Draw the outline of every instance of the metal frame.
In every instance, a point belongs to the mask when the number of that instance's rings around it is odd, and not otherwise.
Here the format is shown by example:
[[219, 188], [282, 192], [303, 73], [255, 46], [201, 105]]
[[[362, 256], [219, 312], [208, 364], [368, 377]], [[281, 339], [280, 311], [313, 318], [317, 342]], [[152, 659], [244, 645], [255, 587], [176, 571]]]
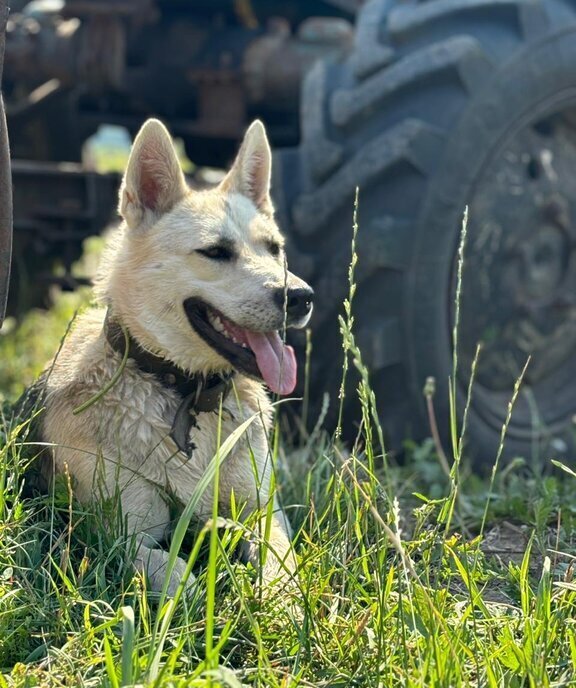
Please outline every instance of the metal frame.
[[[10, 274], [12, 243], [12, 191], [8, 137], [3, 99], [0, 94], [0, 325], [2, 324], [5, 312]], [[0, 0], [0, 84], [1, 82], [4, 54], [5, 36], [6, 25], [9, 11], [6, 5], [6, 0]]]

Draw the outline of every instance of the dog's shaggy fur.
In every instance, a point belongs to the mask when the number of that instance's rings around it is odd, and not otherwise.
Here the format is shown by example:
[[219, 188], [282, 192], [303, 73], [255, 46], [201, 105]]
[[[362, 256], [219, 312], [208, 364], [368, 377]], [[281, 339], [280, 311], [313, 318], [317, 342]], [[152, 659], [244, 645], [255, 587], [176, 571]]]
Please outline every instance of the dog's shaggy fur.
[[[47, 379], [42, 436], [52, 445], [55, 470], [72, 475], [75, 496], [85, 504], [120, 493], [123, 516], [136, 540], [136, 567], [148, 576], [151, 589], [160, 591], [166, 574], [167, 552], [162, 548], [170, 521], [169, 502], [186, 504], [217, 449], [218, 425], [224, 440], [247, 418], [259, 414], [220, 469], [219, 500], [223, 515], [228, 513], [232, 493], [236, 504], [246, 504], [243, 514], [265, 507], [270, 496], [270, 452], [268, 439], [272, 409], [263, 383], [198, 333], [183, 304], [191, 297], [219, 310], [228, 338], [234, 334], [249, 351], [254, 340], [261, 350], [269, 340], [273, 349], [255, 356], [268, 385], [279, 393], [289, 393], [294, 386], [295, 364], [292, 351], [274, 334], [286, 325], [303, 326], [310, 316], [311, 289], [286, 270], [281, 236], [275, 223], [269, 194], [271, 155], [264, 128], [258, 121], [249, 128], [235, 163], [218, 188], [192, 192], [186, 184], [168, 132], [159, 121], [149, 120], [136, 137], [120, 193], [120, 211], [124, 222], [111, 240], [96, 287], [103, 306], [83, 314], [62, 346]], [[233, 391], [224, 398], [221, 420], [217, 411], [198, 413], [196, 427], [190, 427], [191, 454], [180, 452], [169, 432], [181, 398], [154, 375], [143, 372], [130, 357], [116, 384], [80, 414], [72, 411], [104, 389], [121, 365], [122, 355], [109, 344], [104, 325], [107, 313], [145, 350], [171, 362], [190, 375], [235, 372]], [[272, 580], [295, 568], [288, 521], [275, 502], [263, 579]], [[200, 498], [197, 517], [204, 520], [211, 514], [213, 494], [210, 488]], [[173, 595], [184, 571], [185, 562], [179, 559], [167, 589]], [[260, 559], [255, 545], [247, 545], [248, 556], [257, 567]], [[292, 293], [297, 295], [292, 315], [287, 318], [286, 307]]]

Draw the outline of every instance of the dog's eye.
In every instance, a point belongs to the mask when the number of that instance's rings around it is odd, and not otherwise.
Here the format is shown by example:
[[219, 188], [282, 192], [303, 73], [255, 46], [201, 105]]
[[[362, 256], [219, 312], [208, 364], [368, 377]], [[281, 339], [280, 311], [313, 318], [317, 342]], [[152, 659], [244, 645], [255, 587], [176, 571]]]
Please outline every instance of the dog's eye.
[[269, 241], [271, 242], [267, 242], [267, 247], [269, 251], [273, 257], [278, 257], [280, 254], [281, 248], [279, 244], [275, 242]]
[[198, 249], [196, 252], [208, 258], [213, 260], [224, 261], [228, 261], [232, 259], [234, 254], [232, 250], [228, 246], [222, 245], [216, 245], [203, 249]]

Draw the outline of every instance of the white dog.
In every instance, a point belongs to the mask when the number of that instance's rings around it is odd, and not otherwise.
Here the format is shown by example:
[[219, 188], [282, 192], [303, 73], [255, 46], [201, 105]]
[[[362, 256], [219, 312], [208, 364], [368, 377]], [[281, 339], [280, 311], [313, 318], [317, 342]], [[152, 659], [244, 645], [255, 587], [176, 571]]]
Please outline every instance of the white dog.
[[[250, 126], [232, 168], [217, 188], [194, 192], [187, 187], [170, 136], [159, 120], [147, 120], [134, 142], [120, 194], [120, 212], [124, 221], [110, 245], [96, 287], [103, 306], [85, 313], [66, 340], [46, 381], [43, 439], [52, 444], [56, 471], [70, 471], [76, 497], [85, 503], [120, 493], [123, 515], [137, 542], [136, 566], [148, 576], [152, 590], [162, 589], [169, 554], [162, 548], [170, 521], [168, 501], [186, 504], [217, 449], [218, 431], [223, 441], [246, 419], [260, 413], [220, 468], [219, 502], [223, 515], [229, 514], [230, 499], [246, 506], [244, 513], [265, 507], [270, 498], [270, 466], [269, 436], [271, 408], [263, 382], [279, 395], [292, 393], [296, 380], [296, 361], [292, 348], [284, 344], [281, 335], [285, 327], [303, 327], [312, 311], [312, 289], [286, 269], [282, 238], [275, 223], [269, 191], [271, 155], [263, 125], [258, 120]], [[296, 567], [290, 544], [290, 526], [276, 503], [268, 540], [270, 549], [262, 575], [269, 582]], [[213, 493], [209, 488], [200, 499], [197, 516], [202, 520], [211, 516]], [[186, 565], [180, 558], [168, 584], [173, 595]], [[247, 551], [256, 567], [260, 561], [254, 544]], [[80, 413], [78, 407], [98, 396]]]

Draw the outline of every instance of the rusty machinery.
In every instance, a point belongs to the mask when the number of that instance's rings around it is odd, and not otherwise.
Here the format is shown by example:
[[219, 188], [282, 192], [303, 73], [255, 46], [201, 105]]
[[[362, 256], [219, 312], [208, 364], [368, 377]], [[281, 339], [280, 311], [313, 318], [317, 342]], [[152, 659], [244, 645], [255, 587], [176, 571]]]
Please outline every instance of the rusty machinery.
[[[357, 284], [354, 302], [356, 336], [370, 373], [388, 448], [399, 449], [407, 437], [418, 440], [428, 435], [432, 407], [445, 442], [450, 442], [449, 378], [453, 375], [454, 330], [457, 320], [459, 363], [454, 384], [457, 408], [463, 411], [474, 366], [473, 394], [468, 404], [468, 448], [482, 462], [490, 464], [496, 454], [514, 385], [529, 355], [531, 359], [508, 429], [506, 452], [528, 458], [550, 455], [575, 458], [576, 376], [576, 186], [576, 0], [202, 0], [40, 0], [15, 3], [7, 27], [4, 90], [14, 163], [15, 236], [14, 285], [41, 285], [38, 278], [54, 279], [53, 260], [65, 265], [57, 278], [65, 286], [73, 286], [69, 271], [84, 236], [100, 230], [113, 211], [117, 177], [85, 171], [80, 163], [83, 143], [102, 123], [122, 124], [132, 135], [150, 114], [164, 119], [197, 165], [226, 165], [248, 123], [256, 115], [264, 120], [275, 148], [274, 197], [294, 267], [315, 287], [317, 298], [313, 326], [311, 375], [312, 406], [321, 407], [323, 389], [333, 393], [325, 418], [330, 425], [338, 414], [341, 349], [337, 316], [346, 295], [354, 192], [360, 185]], [[466, 204], [470, 211], [460, 312], [455, 308], [461, 217]], [[345, 427], [353, 434], [359, 417], [352, 374], [344, 412]], [[302, 355], [304, 342], [293, 340]]]
[[304, 12], [302, 3], [196, 2], [141, 0], [70, 0], [63, 2], [42, 1], [18, 4], [8, 21], [4, 85], [14, 166], [15, 220], [14, 272], [10, 303], [12, 313], [44, 300], [50, 281], [72, 288], [78, 281], [71, 276], [71, 264], [78, 258], [82, 239], [101, 230], [113, 214], [117, 175], [98, 175], [81, 167], [83, 142], [103, 123], [122, 125], [133, 135], [151, 112], [168, 122], [174, 135], [182, 138], [190, 158], [198, 165], [225, 166], [248, 124], [255, 115], [264, 118], [275, 146], [295, 145], [299, 135], [299, 93], [303, 76], [317, 59], [341, 53], [350, 43], [353, 29], [349, 21], [360, 3], [350, 0], [311, 2]]

